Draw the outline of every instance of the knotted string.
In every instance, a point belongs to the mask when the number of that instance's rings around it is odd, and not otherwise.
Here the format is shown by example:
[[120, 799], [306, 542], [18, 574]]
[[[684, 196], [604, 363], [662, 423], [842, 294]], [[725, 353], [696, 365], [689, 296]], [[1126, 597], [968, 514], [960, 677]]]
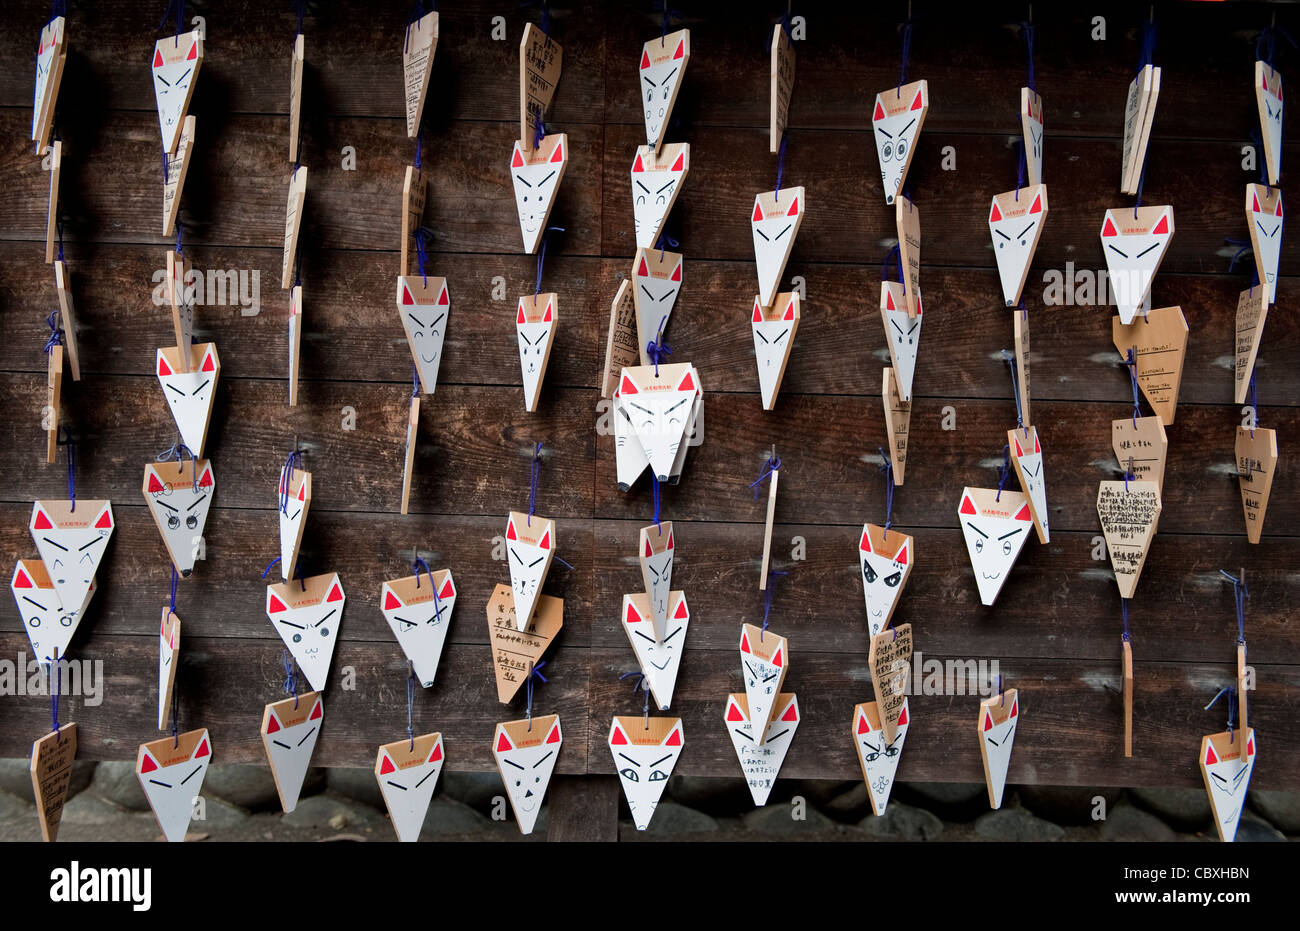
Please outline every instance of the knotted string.
[[651, 469], [654, 515], [654, 519], [657, 531], [660, 529], [660, 488], [657, 476]]
[[1221, 688], [1211, 701], [1205, 706], [1204, 710], [1209, 710], [1219, 699], [1224, 693], [1228, 693], [1228, 708], [1227, 731], [1229, 735], [1229, 740], [1231, 743], [1235, 720], [1235, 711], [1236, 703], [1234, 686], [1230, 685]]
[[1003, 453], [1004, 455], [1004, 462], [998, 467], [999, 473], [999, 480], [997, 492], [994, 500], [1000, 502], [1000, 495], [1004, 489], [1007, 480], [1012, 470], [1009, 451], [1009, 445], [1004, 445]]
[[650, 690], [650, 686], [648, 678], [642, 672], [636, 671], [629, 671], [619, 675], [619, 682], [631, 676], [636, 676], [633, 689], [634, 693], [639, 690], [644, 690], [643, 716], [645, 723], [645, 728], [649, 730]]
[[764, 614], [763, 621], [760, 631], [760, 642], [762, 642], [765, 633], [769, 625], [769, 617], [774, 595], [775, 582], [776, 578], [788, 575], [788, 571], [769, 570], [767, 584], [764, 591]]
[[419, 273], [422, 277], [424, 288], [428, 287], [427, 274], [427, 244], [434, 234], [425, 227], [418, 227], [414, 233], [415, 248]]
[[893, 468], [891, 459], [881, 446], [877, 448], [882, 459], [882, 464], [880, 468], [884, 476], [885, 486], [886, 519], [883, 529], [886, 537], [892, 525], [892, 509], [895, 487], [893, 476]]
[[883, 280], [889, 280], [888, 270], [891, 262], [896, 265], [898, 272], [898, 283], [905, 284], [904, 272], [901, 260], [901, 252], [899, 244], [896, 244], [888, 250], [882, 264], [881, 276]]
[[[419, 21], [428, 11], [425, 10], [423, 0], [416, 0], [411, 12], [408, 15], [405, 41], [404, 48], [404, 53], [409, 52], [409, 41], [411, 28], [413, 24], [417, 30], [422, 28]], [[436, 3], [434, 7], [436, 10]]]
[[163, 462], [175, 460], [178, 464], [178, 475], [183, 472], [184, 457], [188, 455], [193, 466], [192, 483], [192, 490], [196, 495], [198, 491], [198, 479], [197, 460], [193, 453], [178, 437], [177, 442], [167, 449], [156, 455], [156, 461]]
[[413, 661], [408, 660], [408, 673], [406, 679], [407, 717], [407, 732], [410, 743], [410, 751], [414, 752], [414, 739], [413, 712], [416, 684], [416, 679], [413, 668]]
[[1024, 428], [1022, 401], [1020, 394], [1020, 387], [1018, 382], [1016, 358], [1012, 352], [1002, 349], [1002, 355], [1009, 365], [1017, 416], [1017, 428]]
[[282, 469], [279, 491], [279, 510], [287, 516], [287, 509], [290, 492], [290, 486], [294, 470], [302, 467], [302, 454], [296, 447], [288, 456]]
[[60, 426], [59, 431], [59, 437], [56, 444], [65, 446], [67, 459], [67, 476], [68, 494], [70, 502], [70, 511], [75, 512], [76, 503], [75, 484], [75, 465], [76, 445], [71, 428]]
[[656, 244], [661, 251], [660, 260], [662, 263], [666, 251], [665, 244], [669, 247], [676, 249], [680, 247], [679, 241], [672, 238], [662, 231]]
[[565, 232], [565, 229], [555, 226], [549, 226], [542, 232], [537, 262], [537, 272], [535, 290], [535, 295], [540, 293], [542, 280], [546, 248], [550, 233], [555, 232]]
[[528, 723], [527, 731], [531, 731], [531, 724], [534, 695], [534, 688], [533, 681], [534, 677], [539, 680], [545, 685], [548, 681], [540, 672], [541, 667], [546, 666], [546, 660], [535, 665], [530, 662], [529, 671], [526, 681], [526, 719]]
[[58, 325], [59, 321], [60, 311], [55, 310], [51, 312], [46, 318], [46, 322], [51, 332], [42, 350], [48, 355], [51, 354], [56, 346], [64, 345], [65, 331]]
[[57, 743], [61, 743], [60, 725], [58, 717], [59, 691], [59, 669], [58, 646], [54, 648], [53, 664], [51, 668], [51, 709], [53, 728]]
[[1238, 643], [1245, 644], [1244, 631], [1244, 618], [1245, 600], [1250, 596], [1243, 578], [1236, 577], [1224, 570], [1220, 570], [1221, 575], [1233, 583], [1234, 601], [1238, 630]]
[[1129, 625], [1128, 612], [1129, 598], [1121, 597], [1121, 609], [1123, 624], [1122, 642], [1130, 642], [1131, 639]]
[[663, 338], [663, 329], [666, 324], [668, 314], [664, 313], [658, 328], [655, 340], [651, 340], [647, 345], [647, 355], [655, 367], [655, 377], [658, 378], [658, 369], [661, 364], [667, 364], [666, 357], [672, 353], [672, 349]]
[[913, 21], [910, 15], [902, 25], [902, 51], [900, 73], [896, 95], [901, 99], [901, 88], [906, 82], [906, 75], [911, 45]]
[[758, 500], [759, 490], [761, 483], [779, 470], [781, 465], [781, 459], [769, 457], [766, 461], [764, 467], [759, 476], [749, 487], [754, 490], [754, 500]]
[[183, 27], [184, 15], [184, 0], [169, 0], [168, 4], [165, 10], [164, 15], [157, 28], [156, 32], [161, 33], [163, 30], [174, 9], [176, 10], [176, 43], [178, 46], [178, 39]]
[[174, 613], [176, 609], [176, 601], [178, 582], [179, 577], [173, 562], [171, 566], [170, 597], [169, 604], [169, 612]]
[[1139, 383], [1136, 373], [1137, 363], [1134, 348], [1131, 347], [1127, 350], [1125, 364], [1130, 375], [1133, 398], [1133, 428], [1137, 430], [1137, 420], [1141, 415], [1141, 410], [1139, 396]]
[[413, 401], [418, 396], [420, 383], [418, 366], [413, 365], [413, 386], [410, 398]]
[[541, 451], [543, 443], [538, 441], [531, 462], [529, 504], [528, 525], [531, 526], [531, 518], [534, 514], [541, 469]]
[[683, 17], [682, 12], [669, 8], [667, 0], [657, 0], [653, 7], [661, 12], [661, 49], [665, 46], [667, 30], [672, 20], [676, 20], [680, 21]]
[[417, 555], [411, 565], [416, 578], [416, 588], [419, 589], [420, 585], [420, 575], [421, 569], [427, 575], [430, 581], [431, 588], [436, 592], [436, 584], [431, 570], [427, 562], [421, 557]]
[[292, 659], [288, 650], [284, 648], [282, 656], [282, 665], [285, 676], [282, 688], [288, 694], [292, 695], [295, 701], [294, 709], [298, 709], [298, 696], [296, 684], [296, 675]]
[[783, 133], [778, 152], [777, 171], [776, 186], [774, 196], [775, 201], [779, 206], [779, 197], [783, 173], [788, 136]]

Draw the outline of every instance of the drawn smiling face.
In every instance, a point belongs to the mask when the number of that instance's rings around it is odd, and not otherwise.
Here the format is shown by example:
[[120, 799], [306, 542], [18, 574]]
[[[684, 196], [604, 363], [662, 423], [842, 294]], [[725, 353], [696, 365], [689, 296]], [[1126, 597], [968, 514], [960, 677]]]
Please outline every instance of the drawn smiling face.
[[873, 111], [873, 128], [886, 203], [891, 205], [901, 189], [915, 141], [928, 109], [927, 85], [923, 81], [878, 94]]
[[687, 36], [684, 32], [660, 42], [648, 42], [644, 45], [639, 68], [640, 88], [644, 110], [647, 143], [657, 150], [664, 126], [671, 113], [677, 87], [688, 59]]
[[683, 747], [683, 733], [680, 719], [616, 717], [612, 722], [608, 740], [610, 750], [630, 812], [638, 830], [646, 830]]
[[623, 608], [624, 628], [634, 650], [640, 667], [650, 684], [652, 695], [660, 710], [667, 710], [670, 705], [681, 660], [690, 619], [690, 612], [684, 593], [680, 590], [671, 592], [668, 613], [662, 639], [657, 639], [647, 595], [641, 593], [625, 594]]
[[895, 530], [888, 532], [872, 524], [864, 524], [859, 546], [859, 555], [863, 584], [866, 611], [870, 637], [879, 634], [889, 622], [911, 570], [913, 539]]
[[84, 603], [115, 525], [110, 503], [106, 501], [83, 501], [79, 502], [80, 510], [74, 510], [71, 501], [35, 502], [29, 528], [60, 604], [71, 611]]
[[[1216, 826], [1222, 841], [1229, 842], [1234, 840], [1246, 799], [1250, 779], [1256, 759], [1256, 736], [1252, 728], [1236, 731], [1231, 741], [1227, 732], [1203, 738], [1200, 762], [1203, 777], [1215, 816]], [[1246, 740], [1245, 759], [1241, 756], [1240, 742]]]
[[266, 613], [314, 689], [323, 690], [327, 682], [330, 663], [338, 634], [346, 597], [335, 573], [305, 579], [301, 584], [297, 579], [267, 586]]
[[408, 659], [413, 663], [415, 673], [424, 687], [432, 686], [446, 638], [456, 598], [456, 588], [449, 570], [441, 570], [435, 575], [431, 585], [428, 575], [408, 577], [383, 583], [380, 594], [380, 605], [384, 616]]
[[449, 295], [445, 279], [420, 276], [407, 276], [398, 279], [397, 307], [424, 392], [428, 394], [433, 393], [436, 385], [450, 307]]
[[197, 30], [183, 37], [161, 39], [156, 43], [152, 63], [152, 71], [155, 95], [164, 148], [169, 152], [174, 151], [184, 113], [189, 100], [193, 82], [202, 60], [201, 41]]
[[139, 746], [136, 769], [137, 777], [166, 839], [171, 842], [183, 842], [211, 757], [211, 744], [205, 728], [180, 735], [176, 738], [169, 737]]
[[519, 220], [526, 250], [530, 253], [535, 252], [566, 166], [567, 152], [566, 136], [560, 134], [553, 137], [544, 137], [538, 148], [526, 154], [518, 141], [515, 142], [511, 163], [511, 174]]
[[967, 487], [963, 493], [958, 515], [983, 605], [992, 605], [1026, 540], [1033, 521], [1027, 498], [1019, 492], [1003, 489], [999, 496], [995, 489], [978, 489]]
[[693, 368], [688, 364], [657, 366], [659, 377], [655, 377], [656, 366], [644, 366], [624, 369], [619, 388], [623, 408], [659, 482], [669, 481], [677, 454], [690, 421], [694, 402], [698, 394]]
[[557, 715], [531, 718], [533, 719], [498, 724], [493, 745], [493, 753], [521, 832], [528, 835], [532, 831], [562, 745], [562, 733]]
[[679, 185], [688, 171], [689, 145], [684, 143], [665, 146], [660, 160], [656, 161], [652, 146], [638, 148], [630, 173], [630, 181], [634, 210], [634, 231], [638, 247], [650, 249], [657, 241], [665, 219], [677, 195]]

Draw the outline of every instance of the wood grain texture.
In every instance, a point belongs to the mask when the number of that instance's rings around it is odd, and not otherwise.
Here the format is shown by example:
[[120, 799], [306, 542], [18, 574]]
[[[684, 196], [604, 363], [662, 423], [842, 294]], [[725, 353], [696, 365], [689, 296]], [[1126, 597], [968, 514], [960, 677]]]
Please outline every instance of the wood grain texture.
[[612, 842], [618, 840], [618, 821], [621, 792], [618, 780], [615, 776], [580, 777], [560, 775], [552, 779], [548, 792], [548, 803], [550, 810], [547, 834], [547, 841]]

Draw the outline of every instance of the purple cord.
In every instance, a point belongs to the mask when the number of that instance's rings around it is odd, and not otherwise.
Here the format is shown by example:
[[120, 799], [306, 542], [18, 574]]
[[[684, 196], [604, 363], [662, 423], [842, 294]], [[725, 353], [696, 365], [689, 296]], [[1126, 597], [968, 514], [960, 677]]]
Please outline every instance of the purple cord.
[[1022, 404], [1016, 369], [1016, 363], [1014, 354], [1003, 348], [1002, 355], [1009, 365], [1012, 379], [1013, 391], [1017, 414], [1017, 428], [1023, 428], [1024, 424], [1022, 410]]
[[1244, 645], [1244, 617], [1245, 601], [1249, 596], [1248, 590], [1243, 580], [1230, 574], [1224, 570], [1220, 570], [1221, 574], [1233, 583], [1235, 609], [1238, 628], [1238, 642]]
[[1004, 462], [999, 467], [999, 482], [995, 501], [1000, 501], [1000, 496], [1005, 486], [1007, 480], [1011, 471], [1011, 466], [1009, 450], [1009, 445], [1004, 445]]
[[285, 676], [282, 688], [287, 693], [293, 696], [295, 700], [295, 710], [298, 706], [298, 696], [296, 684], [296, 677], [292, 659], [288, 650], [284, 649], [282, 656], [282, 664]]
[[789, 575], [787, 571], [769, 570], [767, 584], [764, 591], [764, 614], [763, 623], [760, 630], [760, 643], [769, 625], [769, 616], [774, 594], [774, 582], [777, 577]]
[[531, 463], [528, 525], [531, 526], [531, 518], [534, 514], [539, 482], [541, 466], [541, 451], [543, 443], [538, 441]]
[[58, 686], [59, 664], [57, 645], [54, 650], [53, 663], [51, 669], [51, 709], [53, 725], [53, 729], [56, 735], [56, 742], [61, 743], [60, 725], [58, 718], [58, 703], [59, 697]]
[[1122, 640], [1129, 643], [1131, 639], [1130, 634], [1128, 615], [1128, 604], [1130, 599], [1121, 597], [1121, 610], [1123, 622], [1123, 629]]
[[774, 460], [769, 457], [766, 461], [763, 470], [758, 477], [749, 487], [754, 490], [754, 500], [758, 500], [759, 488], [762, 482], [780, 469], [781, 464], [781, 460], [778, 458]]
[[895, 487], [893, 476], [893, 468], [891, 459], [882, 447], [877, 447], [883, 461], [881, 470], [884, 474], [885, 485], [886, 519], [883, 529], [886, 535], [892, 526], [892, 509]]
[[550, 233], [555, 232], [565, 232], [565, 228], [560, 228], [556, 226], [550, 226], [545, 229], [542, 234], [538, 255], [537, 266], [537, 273], [535, 289], [535, 295], [540, 294], [541, 288], [546, 247]]
[[1139, 396], [1139, 385], [1136, 374], [1136, 359], [1134, 349], [1131, 347], [1127, 350], [1125, 363], [1128, 368], [1131, 380], [1131, 386], [1134, 406], [1132, 417], [1134, 430], [1137, 430], [1137, 420], [1141, 415], [1141, 410]]
[[777, 171], [776, 186], [774, 194], [775, 201], [779, 206], [779, 196], [783, 174], [784, 165], [787, 141], [788, 137], [783, 133], [778, 153]]

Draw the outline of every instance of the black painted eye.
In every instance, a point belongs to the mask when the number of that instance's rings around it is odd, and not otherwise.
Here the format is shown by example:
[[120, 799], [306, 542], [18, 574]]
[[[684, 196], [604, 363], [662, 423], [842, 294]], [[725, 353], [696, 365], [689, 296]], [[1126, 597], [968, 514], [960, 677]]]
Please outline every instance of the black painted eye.
[[983, 540], [978, 538], [975, 542], [975, 549], [977, 553], [982, 553], [983, 549]]
[[329, 633], [329, 627], [321, 627], [320, 632], [322, 637], [328, 637]]
[[168, 525], [169, 529], [176, 529], [180, 526], [180, 521], [176, 515], [168, 515]]
[[883, 156], [882, 154], [883, 159], [888, 160], [893, 158], [893, 143], [886, 142], [882, 150]]
[[1003, 555], [1010, 555], [1012, 552], [1012, 545], [1010, 541], [1004, 541], [1003, 546]]
[[897, 587], [901, 580], [901, 570], [893, 573], [885, 578], [885, 584], [892, 588]]
[[295, 633], [292, 639], [294, 643], [300, 643], [302, 639], [301, 634]]
[[898, 160], [903, 160], [905, 157], [907, 149], [907, 144], [906, 140], [900, 140], [897, 144], [897, 149], [896, 156]]
[[639, 775], [635, 770], [630, 767], [627, 767], [619, 771], [619, 774], [630, 781], [635, 782], [639, 782]]
[[186, 519], [186, 525], [188, 529], [196, 529], [197, 525], [197, 518], [193, 515], [189, 515]]
[[667, 775], [660, 770], [655, 770], [650, 775], [648, 779], [649, 782], [662, 781], [668, 778]]
[[71, 627], [73, 620], [73, 615], [62, 615], [60, 618], [60, 625], [66, 627]]
[[865, 579], [868, 584], [873, 584], [877, 578], [877, 574], [869, 563], [864, 563], [864, 575]]

